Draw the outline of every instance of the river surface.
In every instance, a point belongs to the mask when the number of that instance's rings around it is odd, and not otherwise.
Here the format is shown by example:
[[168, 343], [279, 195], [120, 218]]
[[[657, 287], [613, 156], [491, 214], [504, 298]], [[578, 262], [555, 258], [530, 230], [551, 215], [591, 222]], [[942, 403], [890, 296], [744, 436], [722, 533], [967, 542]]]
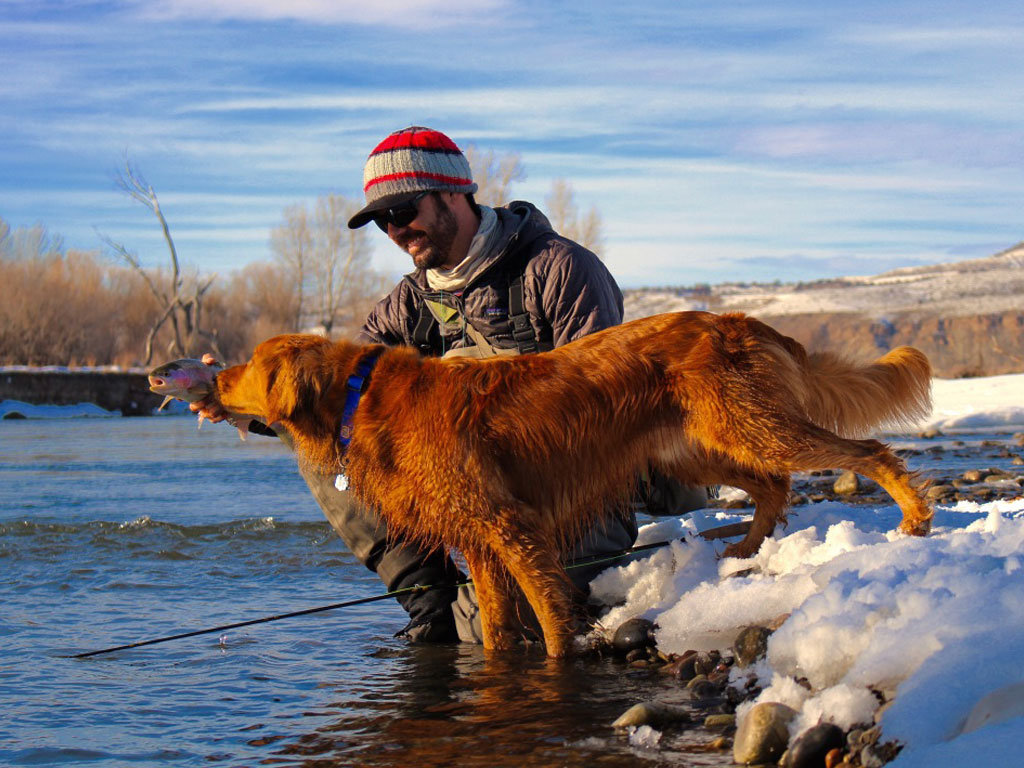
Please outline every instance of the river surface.
[[382, 593], [381, 583], [351, 557], [325, 521], [298, 474], [293, 457], [274, 440], [252, 436], [245, 444], [225, 425], [197, 427], [188, 416], [0, 421], [0, 765], [179, 766], [594, 766], [730, 765], [727, 754], [702, 749], [715, 736], [696, 728], [665, 733], [657, 751], [636, 746], [609, 724], [633, 703], [673, 693], [665, 678], [606, 658], [549, 663], [537, 648], [487, 656], [474, 645], [412, 646], [391, 636], [406, 623], [400, 607], [386, 601], [81, 659], [69, 655]]

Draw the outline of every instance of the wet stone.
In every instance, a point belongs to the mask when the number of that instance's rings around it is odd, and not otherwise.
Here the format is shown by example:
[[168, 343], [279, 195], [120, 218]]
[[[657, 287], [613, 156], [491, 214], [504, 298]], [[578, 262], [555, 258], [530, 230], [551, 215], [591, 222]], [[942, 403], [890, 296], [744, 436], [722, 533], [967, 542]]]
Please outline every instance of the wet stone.
[[845, 746], [846, 739], [843, 730], [834, 724], [826, 723], [820, 723], [804, 732], [797, 738], [789, 749], [783, 768], [816, 768], [824, 764], [826, 755], [834, 749], [840, 749]]
[[704, 721], [704, 727], [717, 730], [727, 730], [735, 727], [736, 722], [736, 718], [734, 714], [711, 714], [706, 717]]
[[789, 736], [788, 729], [789, 724], [797, 714], [794, 709], [779, 703], [765, 702], [756, 705], [749, 711], [740, 723], [734, 740], [733, 757], [736, 762], [741, 764], [774, 762], [786, 751]]
[[664, 668], [665, 673], [671, 674], [679, 681], [686, 682], [694, 678], [696, 674], [695, 669], [695, 664], [697, 653], [694, 651], [689, 651], [679, 658], [673, 661]]
[[721, 654], [717, 651], [696, 654], [695, 662], [695, 673], [699, 675], [708, 675], [713, 672], [721, 661]]
[[616, 728], [626, 728], [631, 726], [650, 725], [663, 725], [677, 723], [689, 723], [692, 719], [687, 709], [651, 701], [639, 703], [631, 707], [616, 720], [611, 725]]
[[753, 625], [747, 627], [741, 631], [734, 642], [734, 648], [737, 666], [747, 667], [766, 654], [768, 641], [772, 633], [767, 627]]
[[928, 489], [925, 494], [925, 498], [929, 500], [940, 500], [952, 496], [955, 491], [953, 485], [937, 485]]
[[708, 743], [707, 748], [710, 750], [723, 751], [729, 748], [730, 742], [728, 738], [724, 736], [719, 736]]
[[612, 645], [615, 650], [623, 654], [627, 654], [631, 651], [654, 646], [653, 634], [654, 624], [649, 620], [638, 618], [633, 618], [620, 625], [613, 636]]
[[648, 660], [647, 648], [635, 648], [626, 654], [626, 661], [631, 663], [641, 660]]
[[708, 682], [708, 677], [704, 674], [695, 675], [687, 684], [685, 688], [692, 690], [698, 686]]
[[861, 484], [857, 474], [849, 470], [843, 472], [833, 485], [833, 490], [837, 495], [844, 496], [853, 495], [857, 493], [861, 490]]

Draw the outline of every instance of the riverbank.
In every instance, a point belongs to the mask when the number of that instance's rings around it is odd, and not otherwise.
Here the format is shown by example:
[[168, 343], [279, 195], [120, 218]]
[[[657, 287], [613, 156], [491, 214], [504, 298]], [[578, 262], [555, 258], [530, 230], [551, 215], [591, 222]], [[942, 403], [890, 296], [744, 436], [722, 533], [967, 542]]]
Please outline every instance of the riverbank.
[[[72, 369], [59, 367], [47, 368], [32, 368], [11, 366], [0, 369], [0, 419], [13, 412], [27, 418], [38, 418], [37, 406], [57, 406], [65, 408], [76, 408], [82, 404], [92, 404], [94, 408], [80, 415], [104, 415], [98, 409], [112, 415], [134, 416], [151, 414], [160, 404], [162, 398], [150, 392], [146, 372], [139, 370], [122, 370], [107, 368]], [[17, 404], [4, 407], [10, 400]]]

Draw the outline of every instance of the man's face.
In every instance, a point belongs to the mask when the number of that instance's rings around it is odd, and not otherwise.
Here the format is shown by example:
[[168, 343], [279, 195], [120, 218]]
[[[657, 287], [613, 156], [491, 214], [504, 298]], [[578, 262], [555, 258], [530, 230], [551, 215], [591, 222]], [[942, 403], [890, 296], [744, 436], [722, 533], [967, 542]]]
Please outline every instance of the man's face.
[[393, 224], [388, 223], [388, 237], [411, 256], [415, 266], [422, 269], [435, 269], [445, 265], [449, 259], [458, 228], [456, 217], [442, 197], [437, 194], [430, 194], [420, 200], [417, 217], [405, 227], [397, 227]]

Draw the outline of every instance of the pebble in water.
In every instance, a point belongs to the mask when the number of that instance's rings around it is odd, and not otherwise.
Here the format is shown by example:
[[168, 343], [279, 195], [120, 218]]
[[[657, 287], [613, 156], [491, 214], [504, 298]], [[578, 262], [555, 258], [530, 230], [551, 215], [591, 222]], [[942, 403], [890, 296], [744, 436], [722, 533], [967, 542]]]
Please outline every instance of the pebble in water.
[[612, 723], [612, 727], [619, 728], [638, 727], [644, 725], [663, 725], [675, 723], [690, 723], [691, 719], [689, 712], [685, 709], [653, 701], [637, 703], [631, 707]]
[[736, 663], [739, 667], [746, 667], [766, 655], [768, 639], [772, 633], [767, 627], [753, 625], [747, 627], [741, 631], [734, 642], [734, 647]]
[[654, 626], [651, 621], [640, 618], [633, 618], [625, 622], [617, 628], [612, 640], [612, 646], [618, 653], [627, 654], [635, 649], [655, 646], [653, 636]]
[[786, 758], [783, 768], [817, 768], [825, 763], [826, 755], [834, 749], [841, 749], [846, 744], [846, 738], [843, 730], [834, 724], [826, 723], [820, 723], [799, 735], [787, 752]]
[[861, 484], [857, 474], [852, 471], [848, 470], [843, 472], [833, 485], [833, 492], [840, 496], [854, 495], [861, 490]]
[[749, 711], [740, 723], [734, 740], [733, 757], [736, 762], [742, 764], [772, 762], [778, 760], [785, 750], [789, 739], [788, 725], [797, 714], [795, 710], [783, 704], [771, 702], [765, 702], [756, 705]]

